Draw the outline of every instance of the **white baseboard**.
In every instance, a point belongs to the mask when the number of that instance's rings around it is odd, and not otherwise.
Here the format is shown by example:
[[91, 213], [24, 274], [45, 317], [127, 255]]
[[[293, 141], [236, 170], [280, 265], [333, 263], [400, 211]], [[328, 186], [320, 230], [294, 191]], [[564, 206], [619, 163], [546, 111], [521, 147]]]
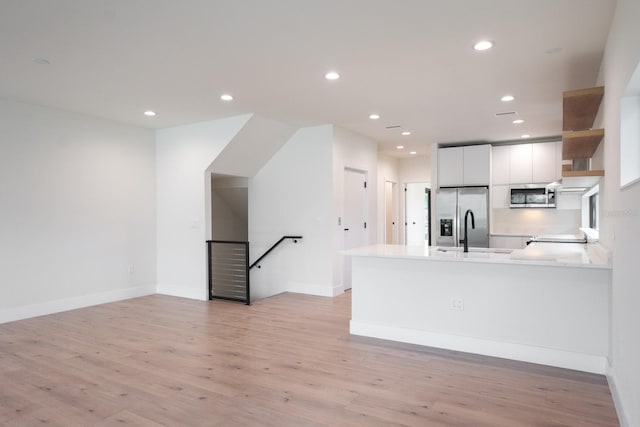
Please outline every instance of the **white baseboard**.
[[510, 343], [460, 336], [367, 323], [350, 320], [350, 334], [421, 345], [490, 356], [576, 370], [600, 374], [605, 374], [607, 361], [606, 356], [601, 356], [571, 352], [562, 350]]
[[160, 294], [179, 297], [198, 300], [208, 300], [208, 291], [205, 286], [195, 287], [182, 286], [176, 285], [158, 284], [156, 292]]
[[620, 427], [630, 427], [631, 425], [627, 418], [619, 391], [617, 385], [615, 378], [616, 378], [615, 371], [609, 364], [607, 367], [607, 378], [610, 390], [620, 425]]
[[344, 292], [342, 286], [327, 287], [327, 286], [310, 285], [305, 283], [295, 282], [297, 283], [289, 283], [287, 287], [286, 292], [298, 293], [303, 294], [319, 296], [332, 297], [342, 294]]
[[4, 323], [14, 321], [66, 311], [76, 309], [117, 301], [149, 295], [156, 293], [156, 288], [154, 284], [149, 286], [143, 286], [127, 288], [93, 294], [67, 298], [5, 309], [0, 310], [0, 323]]

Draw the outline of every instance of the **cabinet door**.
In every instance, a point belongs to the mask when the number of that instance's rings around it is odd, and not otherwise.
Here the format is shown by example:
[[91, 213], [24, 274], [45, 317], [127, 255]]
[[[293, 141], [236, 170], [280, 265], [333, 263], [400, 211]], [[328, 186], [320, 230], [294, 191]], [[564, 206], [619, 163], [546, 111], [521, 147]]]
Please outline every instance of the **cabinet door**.
[[476, 185], [489, 185], [490, 179], [491, 157], [491, 145], [474, 145], [472, 146], [465, 146], [463, 152], [464, 165], [463, 174], [463, 182], [465, 186]]
[[522, 144], [518, 145], [514, 145], [510, 146], [510, 180], [512, 184], [524, 184], [532, 182], [532, 144]]
[[547, 143], [540, 143], [532, 144], [532, 182], [537, 183], [546, 183], [554, 181], [557, 179], [556, 173], [558, 161], [556, 158], [557, 146], [557, 142], [549, 142]]
[[438, 149], [438, 185], [442, 187], [459, 186], [464, 185], [463, 174], [463, 147], [451, 147], [449, 148], [442, 148]]
[[562, 141], [558, 141], [556, 144], [556, 180], [558, 180], [562, 178], [562, 166], [563, 162], [562, 149]]
[[510, 206], [510, 185], [496, 185], [491, 187], [491, 209], [508, 209]]
[[495, 185], [499, 185], [510, 184], [510, 146], [495, 146], [492, 150], [492, 183]]

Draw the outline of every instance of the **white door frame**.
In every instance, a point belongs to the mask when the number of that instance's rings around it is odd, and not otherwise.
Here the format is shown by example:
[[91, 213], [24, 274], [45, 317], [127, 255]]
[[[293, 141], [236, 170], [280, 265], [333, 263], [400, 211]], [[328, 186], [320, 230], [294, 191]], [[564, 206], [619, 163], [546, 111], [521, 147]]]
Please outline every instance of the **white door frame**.
[[[342, 218], [342, 250], [350, 249], [353, 245], [348, 243], [346, 236], [347, 232], [353, 232], [360, 229], [359, 228], [347, 231], [347, 230], [355, 226], [346, 222], [349, 218], [345, 214], [347, 196], [346, 187], [346, 173], [353, 173], [361, 174], [364, 183], [368, 183], [368, 171], [345, 166], [343, 172]], [[362, 213], [363, 217], [355, 221], [356, 227], [362, 227], [362, 240], [357, 244], [364, 246], [368, 244], [369, 239], [367, 230], [371, 226], [368, 223], [368, 195], [367, 188], [363, 184], [362, 203]], [[343, 290], [351, 289], [351, 257], [346, 255], [342, 255], [342, 280]]]
[[[398, 231], [400, 228], [399, 213], [398, 182], [390, 179], [384, 179], [384, 205], [383, 223], [384, 241], [385, 244], [399, 244], [399, 235]], [[391, 213], [388, 212], [387, 195], [387, 184], [391, 184]], [[388, 219], [390, 213], [392, 223], [391, 236], [391, 240], [388, 239]]]
[[[402, 204], [403, 214], [403, 221], [404, 226], [402, 235], [403, 237], [403, 244], [406, 245], [407, 243], [408, 223], [407, 212], [406, 206], [407, 208], [407, 185], [412, 184], [422, 184], [431, 191], [431, 181], [415, 180], [417, 181], [403, 181], [403, 187], [404, 199]], [[427, 226], [430, 234], [431, 232], [431, 225], [430, 222]], [[430, 214], [431, 214], [432, 205], [428, 207]]]

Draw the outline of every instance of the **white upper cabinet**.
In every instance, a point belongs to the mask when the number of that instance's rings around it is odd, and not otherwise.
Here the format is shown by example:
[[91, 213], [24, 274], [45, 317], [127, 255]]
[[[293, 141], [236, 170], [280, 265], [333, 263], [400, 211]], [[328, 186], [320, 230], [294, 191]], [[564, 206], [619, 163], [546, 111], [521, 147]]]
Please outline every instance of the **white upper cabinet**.
[[510, 145], [510, 184], [523, 184], [532, 183], [532, 144]]
[[561, 141], [553, 142], [522, 144], [503, 146], [494, 146], [492, 152], [492, 183], [495, 185], [514, 184], [545, 183], [556, 181], [561, 175]]
[[510, 184], [510, 146], [494, 146], [492, 150], [492, 181], [494, 185], [499, 185]]
[[558, 146], [561, 142], [549, 142], [545, 143], [540, 143], [532, 144], [532, 183], [546, 183], [556, 181], [558, 178], [558, 165], [562, 162], [557, 159]]
[[491, 162], [491, 145], [478, 145], [459, 147], [450, 147], [438, 149], [438, 185], [442, 187], [484, 185], [489, 185], [490, 180]]
[[491, 167], [491, 145], [473, 145], [464, 147], [464, 159], [463, 182], [465, 186], [478, 185], [489, 185], [490, 181]]
[[463, 169], [464, 165], [463, 156], [463, 147], [450, 147], [448, 148], [442, 148], [438, 149], [438, 185], [442, 187], [455, 186], [463, 185]]

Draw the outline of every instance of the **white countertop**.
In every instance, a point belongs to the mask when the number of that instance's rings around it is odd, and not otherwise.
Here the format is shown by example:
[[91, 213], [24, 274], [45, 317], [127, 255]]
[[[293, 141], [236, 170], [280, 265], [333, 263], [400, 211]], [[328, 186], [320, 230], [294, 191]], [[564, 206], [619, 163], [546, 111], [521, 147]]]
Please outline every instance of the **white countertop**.
[[470, 248], [466, 254], [459, 248], [393, 245], [375, 245], [357, 248], [345, 251], [345, 255], [368, 257], [382, 257], [423, 260], [492, 263], [519, 265], [540, 265], [548, 266], [611, 269], [611, 265], [606, 250], [598, 244], [564, 243], [553, 243], [533, 242], [524, 249], [516, 250], [485, 248]]

